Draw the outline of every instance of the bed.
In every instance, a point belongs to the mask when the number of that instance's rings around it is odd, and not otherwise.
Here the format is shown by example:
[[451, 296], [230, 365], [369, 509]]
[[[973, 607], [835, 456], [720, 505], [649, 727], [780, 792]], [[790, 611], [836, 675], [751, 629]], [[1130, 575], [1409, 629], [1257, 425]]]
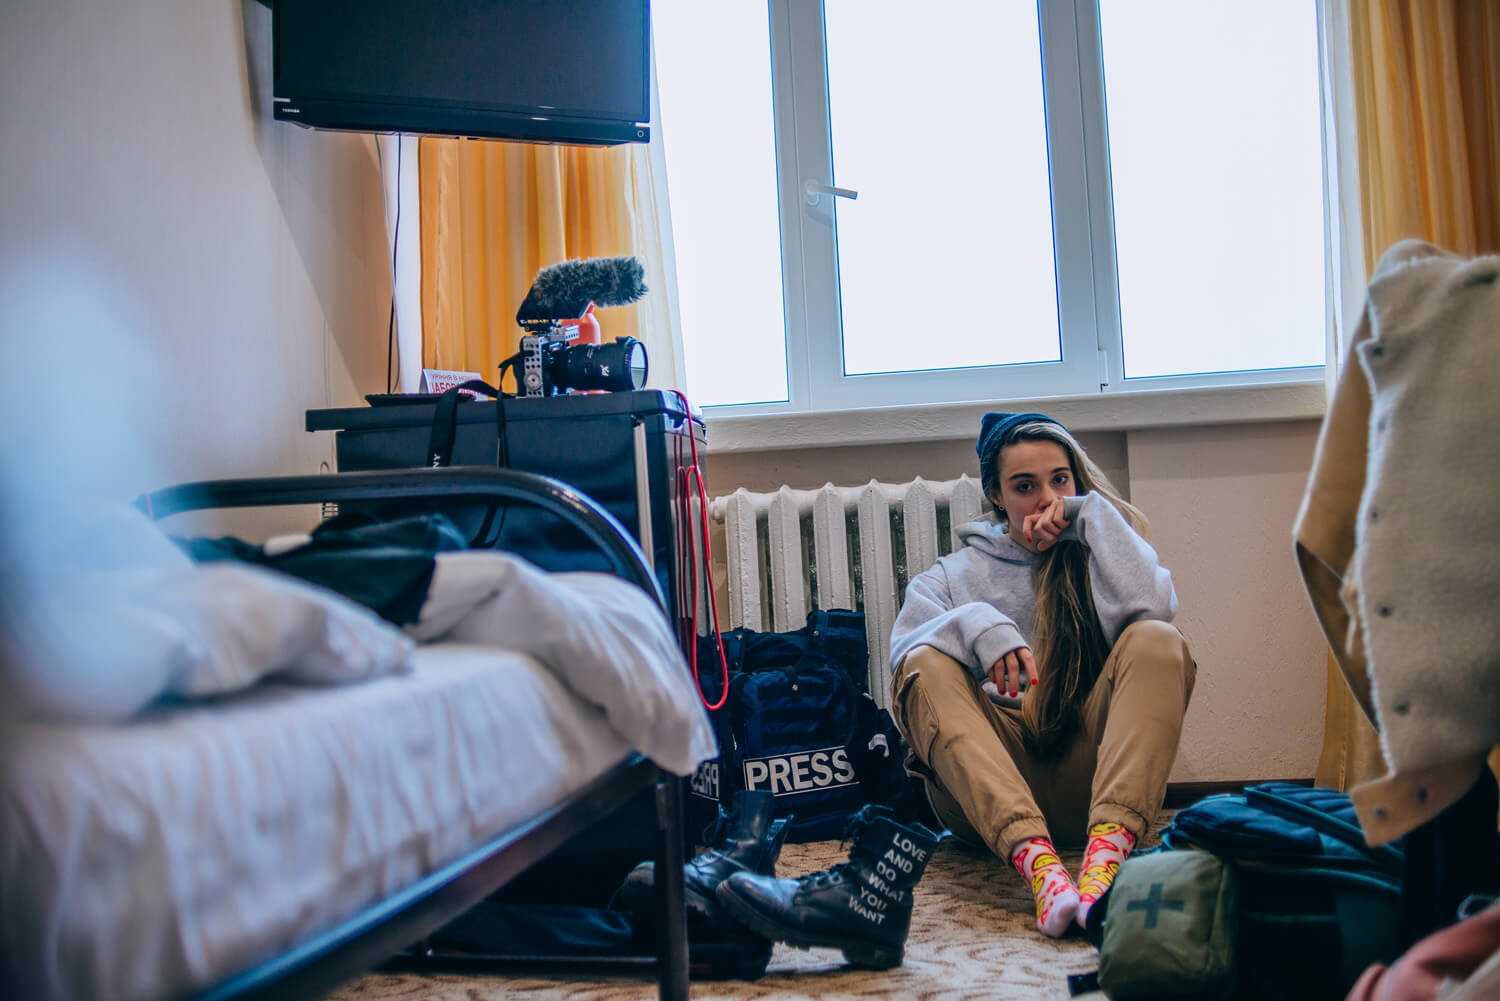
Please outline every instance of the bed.
[[[426, 498], [487, 498], [538, 506], [566, 520], [607, 555], [616, 575], [547, 573], [504, 553], [462, 553], [438, 566], [425, 616], [382, 653], [383, 632], [366, 646], [329, 626], [291, 672], [277, 671], [221, 689], [156, 699], [124, 720], [29, 720], [8, 726], [0, 792], [0, 984], [14, 997], [152, 999], [315, 998], [419, 941], [643, 790], [653, 790], [657, 817], [658, 953], [624, 965], [656, 974], [662, 999], [687, 997], [687, 947], [682, 906], [682, 776], [712, 751], [712, 739], [649, 568], [619, 524], [584, 496], [557, 481], [506, 470], [452, 468], [201, 483], [160, 491], [141, 500], [151, 519], [202, 508]], [[265, 595], [255, 577], [250, 597], [214, 598], [235, 608], [263, 609], [306, 594]], [[235, 595], [235, 580], [193, 576], [194, 594]], [[272, 626], [235, 624], [237, 642], [264, 644]], [[353, 678], [331, 677], [326, 647], [358, 667]], [[324, 592], [319, 622], [352, 614]], [[305, 643], [307, 629], [286, 629], [280, 643]], [[372, 670], [382, 657], [400, 668]]]

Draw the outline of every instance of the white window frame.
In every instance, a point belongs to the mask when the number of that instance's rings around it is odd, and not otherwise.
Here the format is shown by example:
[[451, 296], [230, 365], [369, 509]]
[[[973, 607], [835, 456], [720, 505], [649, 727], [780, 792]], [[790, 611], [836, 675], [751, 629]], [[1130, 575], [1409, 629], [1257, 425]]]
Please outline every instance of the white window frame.
[[[788, 401], [707, 407], [709, 418], [744, 427], [743, 418], [824, 414], [880, 408], [960, 404], [964, 402], [1090, 397], [1183, 390], [1197, 397], [1204, 388], [1304, 387], [1325, 382], [1325, 366], [1124, 379], [1099, 18], [1096, 0], [1038, 0], [1062, 357], [1060, 362], [849, 376], [843, 372], [833, 197], [824, 195], [812, 206], [805, 195], [808, 182], [858, 189], [859, 177], [834, 177], [828, 110], [823, 3], [819, 0], [769, 0], [781, 235]], [[940, 163], [929, 178], [936, 198], [963, 198], [963, 192], [944, 191]], [[937, 323], [941, 318], [914, 318], [913, 350], [941, 330], [919, 329], [916, 322]], [[1309, 394], [1298, 392], [1297, 415], [1306, 413]], [[900, 141], [900, 128], [893, 128], [892, 141]]]

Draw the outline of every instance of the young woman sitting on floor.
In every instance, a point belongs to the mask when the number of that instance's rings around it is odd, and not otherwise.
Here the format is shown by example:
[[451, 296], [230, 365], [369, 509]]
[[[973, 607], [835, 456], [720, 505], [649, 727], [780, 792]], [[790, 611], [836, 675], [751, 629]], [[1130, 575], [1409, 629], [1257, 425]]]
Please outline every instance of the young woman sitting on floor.
[[[985, 414], [977, 443], [984, 491], [996, 515], [959, 528], [965, 546], [912, 580], [891, 635], [892, 712], [911, 749], [907, 767], [924, 779], [935, 812], [956, 836], [1008, 859], [1033, 888], [1039, 930], [1057, 938], [1075, 921], [1084, 927], [1090, 909], [1111, 884], [1120, 863], [1148, 830], [1162, 803], [1197, 671], [1185, 640], [1170, 622], [1178, 606], [1170, 574], [1145, 538], [1145, 517], [1122, 498], [1063, 426], [1045, 414]], [[1050, 831], [1065, 845], [1084, 844], [1085, 858], [1077, 884], [1058, 858]]]

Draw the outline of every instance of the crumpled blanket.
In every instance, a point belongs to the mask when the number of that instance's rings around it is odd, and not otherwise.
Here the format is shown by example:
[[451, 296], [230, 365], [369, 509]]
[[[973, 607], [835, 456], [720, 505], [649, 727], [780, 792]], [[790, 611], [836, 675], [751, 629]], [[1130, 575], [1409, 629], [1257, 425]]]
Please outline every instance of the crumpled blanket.
[[651, 598], [635, 585], [612, 575], [591, 572], [547, 573], [515, 555], [486, 551], [438, 553], [429, 592], [416, 623], [406, 628], [419, 642], [450, 641], [500, 647], [529, 654], [542, 663], [576, 695], [601, 709], [609, 722], [637, 751], [674, 774], [690, 775], [699, 763], [718, 754], [717, 742], [682, 653], [667, 620]]

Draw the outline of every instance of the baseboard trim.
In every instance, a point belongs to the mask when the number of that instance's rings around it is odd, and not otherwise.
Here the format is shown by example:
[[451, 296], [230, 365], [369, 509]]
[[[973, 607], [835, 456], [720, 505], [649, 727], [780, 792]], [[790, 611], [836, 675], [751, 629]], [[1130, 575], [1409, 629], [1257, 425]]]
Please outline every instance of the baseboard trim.
[[[1169, 783], [1165, 792], [1164, 808], [1177, 809], [1190, 805], [1207, 796], [1242, 791], [1246, 786], [1273, 780], [1263, 779], [1254, 780]], [[1314, 778], [1293, 778], [1276, 780], [1307, 786], [1313, 786]]]

